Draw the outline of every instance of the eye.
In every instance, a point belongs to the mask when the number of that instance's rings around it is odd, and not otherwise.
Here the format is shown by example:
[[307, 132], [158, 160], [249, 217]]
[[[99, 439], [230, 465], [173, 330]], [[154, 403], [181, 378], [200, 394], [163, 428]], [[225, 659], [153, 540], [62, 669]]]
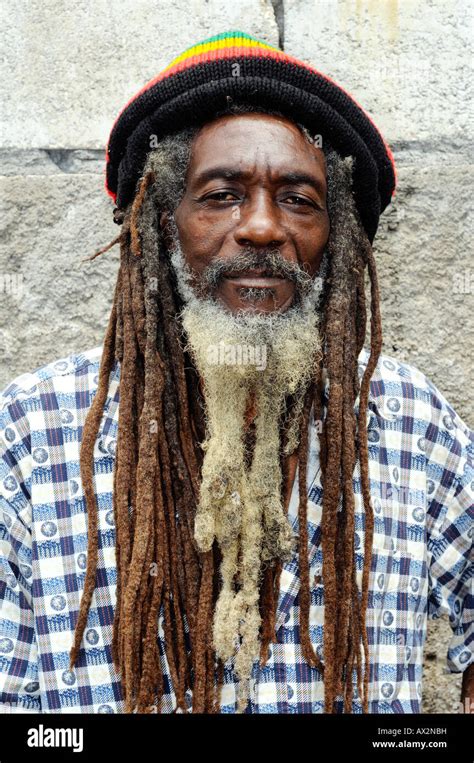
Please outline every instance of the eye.
[[[221, 192], [216, 192], [204, 197], [204, 201], [210, 200], [210, 199], [218, 201], [229, 201], [234, 200], [237, 198], [235, 193], [230, 191], [219, 191]], [[226, 197], [233, 197], [233, 199], [225, 198]]]
[[290, 194], [292, 195], [287, 195], [284, 199], [289, 200], [287, 199], [294, 200], [290, 203], [293, 205], [302, 205], [315, 206], [314, 202], [307, 198], [296, 194]]

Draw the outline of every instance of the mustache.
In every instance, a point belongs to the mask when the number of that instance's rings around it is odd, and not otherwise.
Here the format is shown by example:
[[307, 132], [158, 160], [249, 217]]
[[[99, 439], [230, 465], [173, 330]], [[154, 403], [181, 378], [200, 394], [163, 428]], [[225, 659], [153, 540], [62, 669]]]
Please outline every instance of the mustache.
[[298, 263], [290, 262], [283, 257], [278, 249], [261, 249], [257, 250], [250, 247], [241, 251], [231, 259], [216, 259], [207, 266], [200, 276], [200, 287], [206, 293], [214, 291], [220, 284], [225, 276], [236, 276], [245, 271], [258, 268], [264, 269], [267, 276], [274, 277], [282, 277], [293, 282], [298, 292], [305, 293], [311, 289], [312, 279], [308, 272], [301, 267]]

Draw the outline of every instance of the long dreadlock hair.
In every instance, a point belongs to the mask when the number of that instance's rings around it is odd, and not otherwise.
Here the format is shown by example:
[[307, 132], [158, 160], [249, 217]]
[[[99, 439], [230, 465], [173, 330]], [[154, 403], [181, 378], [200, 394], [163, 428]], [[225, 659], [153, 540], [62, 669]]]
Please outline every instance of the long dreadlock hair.
[[[191, 688], [193, 713], [218, 712], [225, 668], [214, 652], [212, 637], [213, 611], [220, 587], [219, 570], [221, 555], [216, 542], [210, 551], [200, 553], [194, 538], [194, 516], [198, 502], [203, 454], [200, 445], [205, 435], [205, 403], [194, 363], [180, 341], [178, 318], [182, 305], [158, 220], [163, 209], [176, 210], [182, 195], [192, 142], [199, 128], [193, 127], [164, 138], [146, 166], [133, 202], [118, 214], [122, 233], [99, 253], [120, 242], [120, 265], [101, 360], [98, 388], [86, 419], [81, 446], [80, 467], [88, 518], [88, 558], [86, 576], [70, 657], [71, 670], [77, 659], [95, 586], [98, 561], [98, 518], [93, 483], [93, 452], [114, 363], [120, 363], [120, 401], [113, 493], [116, 532], [117, 596], [113, 628], [112, 657], [121, 678], [126, 712], [160, 712], [164, 685], [158, 645], [158, 615], [163, 612], [164, 645], [178, 710], [187, 711], [185, 692]], [[358, 216], [351, 191], [352, 163], [325, 145], [328, 182], [328, 206], [331, 228], [322, 268], [324, 272], [321, 325], [323, 352], [318, 371], [305, 396], [297, 447], [299, 481], [298, 534], [300, 629], [301, 650], [306, 661], [324, 676], [325, 713], [334, 713], [336, 697], [343, 696], [344, 712], [352, 712], [354, 672], [364, 712], [368, 712], [369, 652], [365, 623], [373, 533], [373, 512], [370, 498], [366, 420], [370, 379], [381, 353], [382, 338], [378, 284], [372, 248]], [[309, 629], [310, 594], [306, 482], [310, 410], [314, 406], [314, 419], [322, 422], [319, 432], [323, 490], [321, 532], [325, 605], [323, 663], [311, 643]], [[261, 632], [260, 664], [266, 663], [270, 642], [276, 641], [275, 619], [282, 562], [275, 559], [265, 567], [260, 590]], [[364, 564], [360, 592], [357, 584], [354, 552], [355, 502], [352, 479], [359, 458], [365, 519]], [[366, 267], [370, 282], [370, 356], [360, 383], [357, 360], [365, 341], [367, 317], [365, 286]], [[283, 116], [277, 111], [244, 105], [233, 105], [221, 113], [255, 111]], [[329, 378], [329, 395], [325, 414], [322, 368]], [[282, 456], [282, 491], [286, 488], [285, 464]], [[151, 240], [142, 232], [151, 228], [158, 234]], [[312, 140], [304, 125], [297, 124], [308, 140]], [[353, 407], [359, 395], [358, 417]], [[283, 500], [287, 508], [289, 494], [286, 490]], [[149, 575], [152, 564], [157, 574]]]

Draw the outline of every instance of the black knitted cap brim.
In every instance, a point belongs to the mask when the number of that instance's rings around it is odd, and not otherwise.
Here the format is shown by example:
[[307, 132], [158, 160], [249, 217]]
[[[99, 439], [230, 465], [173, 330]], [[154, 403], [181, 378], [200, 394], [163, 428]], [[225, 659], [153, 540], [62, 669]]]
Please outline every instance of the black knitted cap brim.
[[[159, 81], [129, 104], [114, 125], [108, 146], [107, 183], [109, 190], [117, 193], [116, 204], [123, 208], [132, 200], [150, 148], [150, 135], [160, 138], [188, 126], [204, 124], [229, 105], [229, 100], [276, 109], [292, 120], [303, 123], [312, 134], [320, 134], [343, 156], [353, 156], [355, 160], [353, 183], [354, 197], [362, 221], [370, 241], [374, 239], [380, 214], [390, 202], [395, 184], [395, 174], [387, 149], [379, 133], [369, 118], [342, 89], [321, 75], [285, 61], [238, 57], [201, 64]], [[231, 65], [239, 63], [241, 76], [231, 76]]]

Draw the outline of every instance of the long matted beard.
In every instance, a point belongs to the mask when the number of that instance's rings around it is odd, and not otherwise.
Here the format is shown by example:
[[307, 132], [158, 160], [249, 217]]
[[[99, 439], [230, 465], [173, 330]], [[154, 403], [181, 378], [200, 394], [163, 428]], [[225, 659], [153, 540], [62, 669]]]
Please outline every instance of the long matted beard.
[[[217, 655], [224, 663], [233, 658], [235, 671], [240, 680], [238, 710], [244, 710], [248, 695], [248, 684], [254, 661], [259, 653], [259, 631], [261, 623], [259, 604], [262, 564], [277, 560], [288, 561], [295, 551], [295, 538], [282, 504], [280, 452], [280, 426], [288, 395], [296, 395], [297, 402], [292, 411], [292, 420], [287, 422], [286, 455], [296, 448], [305, 392], [316, 371], [321, 355], [318, 305], [321, 289], [320, 279], [314, 280], [310, 291], [302, 296], [298, 304], [282, 313], [231, 312], [212, 298], [198, 299], [189, 285], [190, 274], [176, 235], [170, 254], [181, 294], [186, 302], [180, 316], [187, 345], [201, 377], [206, 407], [206, 436], [202, 446], [204, 453], [200, 499], [195, 516], [195, 539], [200, 551], [209, 551], [216, 539], [222, 555], [220, 571], [222, 586], [215, 608], [213, 627], [214, 646]], [[246, 451], [245, 425], [247, 408], [251, 398], [256, 408], [254, 445], [252, 454]]]

